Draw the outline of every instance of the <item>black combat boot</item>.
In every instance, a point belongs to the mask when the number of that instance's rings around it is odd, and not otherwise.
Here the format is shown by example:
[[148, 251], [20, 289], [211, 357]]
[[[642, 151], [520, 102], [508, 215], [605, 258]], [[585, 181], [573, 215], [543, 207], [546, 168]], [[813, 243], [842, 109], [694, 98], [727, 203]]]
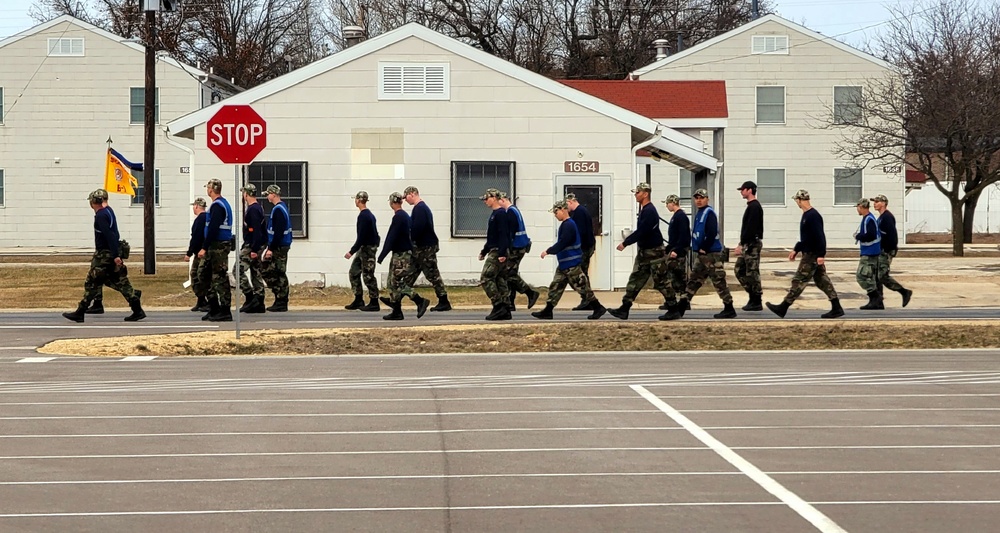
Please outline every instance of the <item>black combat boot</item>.
[[418, 294], [414, 293], [414, 296], [411, 298], [417, 307], [417, 319], [421, 318], [425, 314], [429, 307], [430, 302], [429, 299], [423, 297]]
[[497, 316], [501, 313], [501, 308], [506, 309], [507, 305], [506, 302], [502, 304], [493, 304], [491, 311], [485, 318], [485, 320], [495, 320]]
[[250, 297], [252, 298], [248, 302], [248, 304], [243, 311], [248, 314], [262, 314], [266, 312], [266, 309], [264, 303], [264, 294], [257, 294]]
[[511, 312], [516, 311], [515, 300], [516, 302], [516, 297], [518, 293], [515, 291], [511, 290], [509, 297], [507, 301], [507, 309]]
[[658, 309], [661, 310], [670, 310], [675, 304], [676, 306], [676, 301], [672, 301], [668, 300], [665, 299], [664, 303], [659, 306]]
[[380, 311], [379, 303], [377, 298], [371, 298], [368, 304], [360, 308], [361, 311], [370, 312], [376, 312]]
[[80, 323], [84, 322], [85, 317], [85, 313], [88, 307], [89, 302], [82, 300], [78, 305], [77, 309], [72, 312], [62, 313], [62, 316], [70, 320], [75, 322]]
[[430, 311], [435, 312], [441, 312], [453, 310], [447, 295], [447, 294], [438, 296], [438, 303], [434, 307], [430, 308]]
[[901, 288], [898, 292], [902, 295], [902, 307], [906, 307], [910, 301], [911, 297], [912, 297], [913, 291], [905, 288]]
[[147, 316], [141, 306], [141, 291], [135, 291], [133, 299], [129, 301], [130, 309], [132, 310], [132, 314], [124, 318], [124, 321], [131, 322], [135, 322], [143, 319]]
[[537, 301], [540, 296], [539, 292], [529, 288], [527, 294], [528, 302], [527, 306], [529, 309], [533, 307]]
[[790, 306], [790, 304], [783, 301], [779, 304], [773, 304], [769, 302], [766, 304], [767, 308], [781, 318], [785, 317]]
[[572, 311], [580, 311], [589, 310], [589, 302], [585, 301], [586, 300], [581, 300], [581, 301], [577, 306], [572, 308]]
[[543, 309], [538, 311], [531, 312], [531, 316], [540, 319], [553, 319], [553, 313], [554, 305], [547, 303]]
[[668, 321], [677, 320], [683, 317], [684, 311], [684, 305], [683, 301], [678, 301], [669, 309], [667, 313], [659, 316], [658, 319], [662, 321]]
[[494, 311], [486, 317], [486, 320], [493, 321], [508, 320], [512, 320], [512, 315], [509, 308], [506, 303], [502, 303], [494, 307]]
[[401, 309], [401, 302], [393, 303], [390, 302], [389, 305], [391, 312], [388, 314], [383, 316], [383, 320], [391, 320], [393, 321], [404, 320], [404, 316]]
[[724, 303], [724, 309], [720, 312], [713, 315], [714, 319], [727, 319], [736, 318], [737, 314], [732, 303]]
[[195, 305], [189, 311], [196, 312], [207, 312], [209, 309], [209, 305], [205, 296], [199, 296]]
[[271, 312], [288, 312], [288, 296], [280, 298], [276, 298], [274, 302], [271, 306], [266, 308], [266, 311]]
[[611, 309], [607, 310], [611, 315], [622, 320], [627, 320], [629, 316], [629, 312], [632, 305], [632, 302], [623, 302], [619, 308]]
[[356, 294], [353, 301], [344, 308], [347, 310], [354, 310], [362, 308], [365, 304], [363, 294]]
[[596, 320], [601, 318], [608, 310], [595, 298], [588, 304], [588, 309], [592, 310], [592, 314], [587, 317], [590, 320]]
[[758, 293], [750, 293], [748, 303], [744, 306], [742, 308], [743, 311], [763, 311], [762, 302], [762, 294]]
[[860, 307], [859, 309], [864, 310], [875, 310], [884, 309], [881, 295], [876, 291], [871, 291], [867, 293], [869, 299], [868, 303]]
[[244, 293], [244, 303], [239, 309], [240, 313], [245, 313], [247, 309], [251, 306], [255, 297], [253, 293]]
[[391, 299], [388, 297], [381, 296], [378, 298], [381, 303], [382, 304], [386, 306], [391, 308], [393, 304], [392, 303]]
[[828, 312], [821, 315], [822, 318], [838, 318], [844, 316], [845, 313], [838, 298], [833, 298], [835, 299], [830, 300], [831, 304], [831, 310]]
[[86, 309], [85, 314], [104, 314], [103, 299], [95, 299], [90, 306]]
[[211, 297], [207, 297], [208, 303], [208, 311], [201, 318], [202, 321], [207, 321], [214, 315], [218, 313], [219, 306], [217, 298]]

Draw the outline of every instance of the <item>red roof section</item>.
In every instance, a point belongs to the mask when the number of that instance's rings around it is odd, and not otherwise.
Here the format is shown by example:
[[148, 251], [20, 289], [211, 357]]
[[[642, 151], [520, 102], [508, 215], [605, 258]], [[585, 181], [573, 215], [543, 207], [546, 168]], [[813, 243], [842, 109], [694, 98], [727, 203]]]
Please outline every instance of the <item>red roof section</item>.
[[919, 171], [910, 169], [906, 169], [905, 174], [905, 183], [925, 183], [927, 180], [927, 176], [923, 173]]
[[721, 80], [699, 81], [658, 81], [636, 80], [557, 80], [566, 85], [651, 119], [712, 118], [728, 118], [728, 113], [725, 82]]

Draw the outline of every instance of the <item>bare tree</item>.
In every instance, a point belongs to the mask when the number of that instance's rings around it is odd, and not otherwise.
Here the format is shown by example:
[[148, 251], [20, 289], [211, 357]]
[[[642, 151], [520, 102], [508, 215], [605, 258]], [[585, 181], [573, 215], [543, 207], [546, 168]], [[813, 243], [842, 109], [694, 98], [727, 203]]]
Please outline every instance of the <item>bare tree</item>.
[[871, 81], [858, 101], [860, 114], [851, 125], [830, 125], [843, 128], [843, 136], [835, 151], [861, 168], [871, 165], [909, 166], [924, 174], [950, 202], [952, 214], [953, 255], [964, 255], [964, 244], [972, 241], [974, 215], [980, 196], [989, 185], [1000, 182], [1000, 16], [1000, 6], [985, 8], [970, 0], [941, 0], [895, 12], [897, 16], [879, 43], [896, 69], [892, 76]]

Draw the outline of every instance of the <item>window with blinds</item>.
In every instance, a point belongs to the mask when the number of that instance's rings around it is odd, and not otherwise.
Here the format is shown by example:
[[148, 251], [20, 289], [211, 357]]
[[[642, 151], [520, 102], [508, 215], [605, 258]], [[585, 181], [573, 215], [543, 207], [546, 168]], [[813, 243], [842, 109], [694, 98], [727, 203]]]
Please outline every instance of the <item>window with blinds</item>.
[[446, 63], [379, 63], [379, 100], [450, 100], [450, 65]]

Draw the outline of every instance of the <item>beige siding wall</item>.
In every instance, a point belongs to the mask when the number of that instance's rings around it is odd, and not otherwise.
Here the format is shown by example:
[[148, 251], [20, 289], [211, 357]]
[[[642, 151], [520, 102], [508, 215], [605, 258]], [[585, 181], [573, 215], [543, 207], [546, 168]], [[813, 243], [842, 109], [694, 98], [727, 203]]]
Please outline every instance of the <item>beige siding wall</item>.
[[[143, 87], [144, 58], [143, 53], [66, 22], [0, 48], [0, 84], [4, 89], [4, 124], [0, 126], [0, 166], [5, 172], [5, 200], [0, 212], [0, 239], [5, 247], [74, 247], [89, 248], [93, 247], [92, 213], [86, 201], [88, 192], [103, 186], [106, 140], [111, 136], [114, 148], [135, 163], [143, 161], [143, 125], [129, 125], [129, 87]], [[191, 226], [189, 175], [180, 173], [180, 167], [190, 165], [187, 153], [167, 144], [161, 131], [157, 136], [156, 159], [161, 177], [160, 207], [156, 209], [157, 248], [186, 248]], [[157, 66], [161, 124], [199, 108], [199, 84], [193, 77], [161, 61]], [[130, 207], [130, 197], [112, 194], [110, 202], [118, 217], [122, 235], [132, 242], [134, 250], [142, 246], [143, 222], [141, 206]], [[47, 57], [47, 38], [85, 38], [85, 57]]]
[[[294, 242], [288, 268], [293, 281], [317, 280], [336, 285], [347, 285], [349, 262], [342, 257], [355, 240], [356, 209], [351, 198], [357, 190], [366, 190], [371, 196], [369, 207], [377, 217], [380, 234], [385, 237], [391, 217], [387, 196], [410, 185], [417, 186], [434, 215], [436, 230], [441, 241], [440, 266], [446, 281], [477, 281], [482, 264], [476, 259], [485, 239], [451, 238], [451, 161], [512, 161], [516, 163], [516, 194], [534, 247], [521, 266], [522, 275], [530, 284], [543, 285], [550, 281], [555, 261], [538, 259], [538, 254], [555, 240], [555, 219], [547, 211], [556, 195], [554, 176], [562, 173], [564, 160], [599, 160], [602, 173], [614, 175], [614, 236], [634, 222], [631, 188], [630, 127], [416, 38], [409, 38], [252, 104], [255, 110], [268, 121], [268, 146], [256, 161], [308, 161], [308, 237]], [[378, 61], [449, 62], [452, 94], [449, 101], [378, 101]], [[352, 132], [371, 131], [402, 132], [401, 166], [376, 162], [376, 157], [393, 157], [352, 146]], [[225, 194], [233, 198], [232, 169], [220, 164], [204, 146], [205, 125], [196, 127], [196, 165], [200, 178], [216, 175], [226, 179]], [[625, 252], [615, 264], [616, 284], [624, 285], [633, 257]], [[384, 280], [387, 264], [378, 267], [379, 276]]]
[[[744, 203], [735, 188], [746, 179], [756, 180], [756, 170], [762, 168], [785, 168], [787, 198], [802, 187], [810, 191], [814, 205], [824, 217], [828, 241], [833, 246], [854, 246], [853, 232], [860, 219], [853, 205], [834, 205], [833, 169], [846, 165], [833, 154], [834, 144], [841, 134], [837, 131], [818, 128], [830, 118], [828, 108], [832, 107], [834, 86], [845, 85], [865, 86], [867, 79], [887, 75], [886, 71], [877, 64], [774, 22], [767, 22], [758, 27], [721, 41], [641, 76], [646, 80], [689, 80], [724, 79], [727, 85], [729, 116], [725, 137], [724, 181], [718, 191], [725, 196], [725, 243], [732, 248], [737, 243]], [[782, 206], [765, 206], [766, 247], [791, 247], [798, 239], [798, 228], [801, 212], [789, 198]], [[756, 124], [756, 86], [785, 86], [785, 124]], [[903, 174], [884, 174], [881, 168], [869, 168], [864, 171], [863, 195], [885, 194], [893, 205], [901, 205], [903, 197]], [[750, 55], [752, 35], [788, 35], [789, 54]]]

